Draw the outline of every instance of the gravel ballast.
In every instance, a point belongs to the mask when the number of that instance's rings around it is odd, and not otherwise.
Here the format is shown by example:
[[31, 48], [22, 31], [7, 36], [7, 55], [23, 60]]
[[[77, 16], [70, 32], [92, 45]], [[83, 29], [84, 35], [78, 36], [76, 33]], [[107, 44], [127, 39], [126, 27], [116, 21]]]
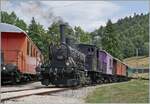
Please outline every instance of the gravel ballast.
[[[24, 97], [16, 99], [9, 100], [1, 103], [4, 104], [84, 104], [85, 102], [84, 103], [84, 98], [96, 88], [98, 87], [107, 86], [114, 84], [118, 84], [117, 83], [113, 83], [111, 84], [105, 84], [94, 86], [83, 87], [81, 88], [76, 89], [72, 89], [61, 92], [54, 93], [50, 93], [45, 95], [31, 95], [33, 96]], [[124, 81], [123, 83], [125, 83]]]
[[54, 93], [52, 93], [45, 95], [34, 95], [26, 97], [15, 99], [9, 100], [1, 103], [4, 104], [83, 104], [84, 102], [83, 98], [86, 97], [87, 94], [93, 91], [96, 87], [97, 86], [92, 86], [90, 87], [85, 87], [71, 90], [71, 89], [66, 91]]

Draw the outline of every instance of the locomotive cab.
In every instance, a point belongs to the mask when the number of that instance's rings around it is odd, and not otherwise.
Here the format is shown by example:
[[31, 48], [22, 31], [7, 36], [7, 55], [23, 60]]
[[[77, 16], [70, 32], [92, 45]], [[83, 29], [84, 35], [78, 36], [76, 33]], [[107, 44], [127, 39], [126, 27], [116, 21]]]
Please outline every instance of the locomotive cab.
[[95, 70], [96, 72], [97, 68], [97, 49], [95, 45], [80, 44], [78, 44], [78, 50], [83, 53], [84, 53], [86, 57], [85, 60], [85, 65], [86, 69], [90, 71], [94, 71]]

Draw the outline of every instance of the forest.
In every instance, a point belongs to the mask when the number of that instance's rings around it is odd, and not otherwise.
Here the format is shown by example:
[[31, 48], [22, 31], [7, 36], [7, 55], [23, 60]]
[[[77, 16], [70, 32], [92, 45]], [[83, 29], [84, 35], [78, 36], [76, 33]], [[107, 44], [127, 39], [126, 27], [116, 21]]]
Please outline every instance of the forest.
[[2, 23], [6, 23], [14, 25], [20, 28], [26, 32], [32, 40], [39, 48], [43, 53], [45, 57], [45, 59], [48, 55], [48, 47], [51, 42], [59, 44], [60, 35], [59, 28], [59, 24], [64, 23], [68, 24], [67, 25], [65, 32], [66, 37], [70, 39], [73, 42], [70, 42], [75, 44], [79, 43], [90, 44], [94, 44], [101, 49], [105, 50], [113, 56], [118, 58], [122, 60], [123, 59], [129, 57], [136, 56], [138, 53], [138, 56], [148, 56], [149, 52], [149, 13], [147, 14], [142, 14], [144, 13], [138, 14], [134, 13], [134, 16], [130, 16], [122, 18], [120, 18], [117, 22], [113, 23], [112, 22], [110, 18], [107, 22], [105, 27], [100, 25], [99, 28], [94, 30], [93, 32], [88, 32], [84, 31], [80, 26], [71, 27], [67, 22], [62, 20], [62, 19], [55, 21], [49, 25], [48, 29], [45, 29], [43, 25], [41, 24], [33, 17], [29, 25], [23, 20], [18, 17], [15, 13], [15, 12], [8, 13], [4, 11], [1, 11], [1, 21]]

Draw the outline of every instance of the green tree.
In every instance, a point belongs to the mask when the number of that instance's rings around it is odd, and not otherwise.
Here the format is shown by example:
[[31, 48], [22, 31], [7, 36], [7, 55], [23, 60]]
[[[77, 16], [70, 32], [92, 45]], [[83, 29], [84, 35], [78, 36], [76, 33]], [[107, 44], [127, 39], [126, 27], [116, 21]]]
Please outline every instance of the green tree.
[[[119, 50], [120, 52], [121, 50], [121, 54], [117, 54], [124, 58], [129, 57], [135, 56], [136, 55], [136, 51], [134, 50], [138, 49], [139, 51], [139, 55], [148, 55], [148, 47], [147, 43], [149, 42], [149, 13], [147, 14], [134, 14], [134, 15], [132, 18], [131, 16], [119, 19], [117, 22], [112, 24], [113, 30], [116, 32], [112, 32], [116, 38], [116, 33], [118, 37], [117, 42], [119, 45], [117, 46]], [[101, 41], [106, 35], [107, 38], [107, 35], [105, 34], [107, 26], [103, 27], [101, 26], [100, 28], [93, 31], [91, 35], [94, 34], [94, 35], [99, 34], [97, 35], [101, 37]], [[104, 44], [103, 42], [104, 48], [103, 48], [104, 50], [107, 46], [107, 44], [109, 45], [109, 43], [106, 43]], [[97, 43], [96, 45], [98, 45]], [[106, 46], [105, 45], [106, 44]]]
[[81, 43], [89, 44], [91, 40], [90, 41], [91, 37], [89, 33], [84, 31], [79, 25], [78, 27], [76, 26], [74, 27], [75, 33], [75, 37], [78, 42]]
[[15, 25], [25, 31], [27, 31], [27, 24], [22, 20], [18, 18], [17, 17], [15, 24]]
[[119, 44], [118, 37], [119, 37], [118, 34], [115, 33], [115, 28], [114, 30], [113, 25], [111, 21], [112, 20], [108, 20], [104, 33], [102, 37], [102, 45], [103, 49], [107, 51], [107, 52], [111, 54], [115, 57], [122, 58], [122, 56]]
[[60, 34], [59, 25], [63, 22], [60, 21], [56, 21], [58, 22], [54, 22], [51, 24], [52, 25], [48, 27], [48, 29], [47, 33], [50, 37], [51, 41], [54, 43], [59, 43], [60, 39]]
[[4, 23], [11, 23], [10, 20], [9, 14], [7, 12], [1, 11], [1, 22]]
[[7, 12], [3, 11], [1, 11], [1, 19], [2, 23], [6, 23], [14, 25], [24, 30], [25, 31], [27, 31], [27, 25], [23, 20], [18, 18], [15, 13], [16, 12], [11, 12], [9, 15]]
[[11, 12], [10, 17], [11, 24], [15, 24], [16, 22], [17, 17], [15, 13], [16, 12]]
[[17, 17], [15, 13], [13, 12], [12, 11], [9, 15], [7, 12], [3, 11], [1, 11], [1, 19], [2, 23], [15, 24]]
[[33, 17], [30, 24], [29, 23], [28, 31], [28, 35], [32, 38], [34, 42], [37, 42], [39, 37], [40, 37], [39, 30], [38, 29], [38, 25], [34, 18], [35, 17]]
[[65, 28], [64, 32], [65, 34], [66, 39], [67, 37], [72, 38], [75, 42], [76, 38], [75, 40], [75, 34], [72, 28], [69, 24], [64, 22], [65, 21], [60, 20], [58, 21], [54, 22], [51, 24], [52, 25], [48, 27], [48, 28], [47, 34], [49, 34], [50, 38], [53, 42], [54, 43], [59, 43], [60, 41], [60, 24], [62, 24], [62, 23], [66, 25]]
[[48, 44], [49, 44], [47, 40], [47, 39], [46, 35], [47, 36], [45, 29], [44, 30], [43, 25], [40, 24], [35, 21], [34, 17], [33, 17], [30, 24], [28, 28], [28, 34], [33, 41], [42, 51], [45, 57], [47, 57], [48, 53], [47, 54]]

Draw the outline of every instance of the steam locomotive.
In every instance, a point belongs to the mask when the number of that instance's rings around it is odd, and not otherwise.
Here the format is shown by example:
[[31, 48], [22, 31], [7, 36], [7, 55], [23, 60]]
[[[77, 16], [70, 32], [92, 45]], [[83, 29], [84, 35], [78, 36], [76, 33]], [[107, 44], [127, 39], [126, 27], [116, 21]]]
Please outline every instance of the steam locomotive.
[[65, 43], [64, 32], [64, 25], [60, 25], [61, 41], [60, 45], [56, 45], [52, 44], [49, 46], [49, 58], [51, 61], [51, 63], [49, 65], [45, 66], [42, 67], [41, 72], [40, 78], [43, 85], [49, 85], [51, 83], [55, 85], [63, 86], [65, 85], [69, 86], [70, 85], [78, 85], [82, 83], [83, 85], [86, 81], [85, 82], [85, 77], [87, 74], [87, 70], [86, 72], [84, 68], [85, 60], [85, 55], [79, 51], [73, 48], [67, 44]]
[[60, 33], [61, 41], [59, 45], [51, 44], [50, 43], [49, 50], [49, 57], [50, 63], [41, 66], [39, 78], [42, 84], [47, 86], [51, 84], [58, 86], [73, 86], [90, 84], [95, 83], [102, 83], [119, 81], [128, 80], [127, 73], [127, 68], [129, 67], [120, 61], [114, 58], [106, 52], [101, 50], [94, 45], [82, 44], [76, 44], [75, 46], [76, 48], [71, 47], [70, 45], [66, 43], [64, 33], [64, 29], [65, 25], [61, 24], [60, 27]]

